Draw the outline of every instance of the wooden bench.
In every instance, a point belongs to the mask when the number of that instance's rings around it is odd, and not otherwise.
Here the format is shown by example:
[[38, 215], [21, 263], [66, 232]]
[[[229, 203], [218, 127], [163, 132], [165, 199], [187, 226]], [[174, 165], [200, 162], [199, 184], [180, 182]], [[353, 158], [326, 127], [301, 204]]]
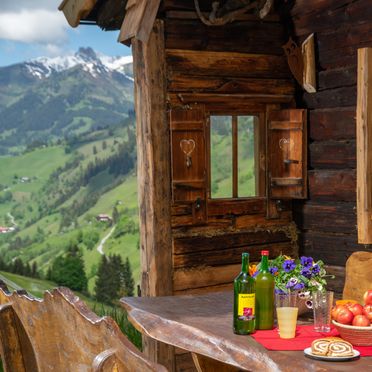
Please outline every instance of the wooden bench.
[[150, 361], [140, 352], [136, 349], [120, 330], [115, 321], [109, 317], [99, 317], [87, 308], [85, 304], [67, 288], [58, 288], [46, 292], [43, 300], [34, 298], [25, 292], [17, 292], [9, 293], [5, 285], [0, 283], [0, 352], [2, 356], [5, 372], [28, 372], [61, 371], [65, 372], [106, 371], [114, 372], [129, 371], [150, 371], [165, 372], [166, 368]]

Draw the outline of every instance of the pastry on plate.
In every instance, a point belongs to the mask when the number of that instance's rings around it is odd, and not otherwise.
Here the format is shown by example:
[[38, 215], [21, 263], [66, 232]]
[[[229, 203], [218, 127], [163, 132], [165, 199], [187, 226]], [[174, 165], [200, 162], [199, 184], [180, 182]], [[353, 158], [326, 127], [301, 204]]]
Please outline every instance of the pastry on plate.
[[334, 357], [339, 357], [352, 356], [354, 355], [353, 350], [353, 346], [348, 342], [338, 337], [326, 337], [324, 338], [317, 339], [312, 342], [311, 347], [312, 354], [317, 355], [327, 356]]

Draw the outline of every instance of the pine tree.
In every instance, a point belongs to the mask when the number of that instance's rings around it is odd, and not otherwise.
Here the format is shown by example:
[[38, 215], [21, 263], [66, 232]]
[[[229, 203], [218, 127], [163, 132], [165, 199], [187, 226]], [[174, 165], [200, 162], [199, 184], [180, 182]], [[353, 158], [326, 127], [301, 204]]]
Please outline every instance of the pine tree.
[[116, 297], [116, 289], [114, 283], [113, 284], [114, 279], [111, 268], [112, 266], [106, 256], [102, 254], [101, 260], [98, 267], [97, 274], [97, 278], [95, 284], [95, 297], [97, 301], [109, 304], [111, 304], [113, 299]]
[[24, 271], [23, 275], [29, 277], [31, 277], [31, 267], [29, 263], [28, 261], [26, 265], [24, 265]]
[[133, 296], [134, 294], [134, 281], [131, 266], [128, 257], [126, 257], [126, 262], [125, 260], [123, 274], [125, 291], [126, 296]]
[[38, 267], [37, 268], [37, 263], [35, 260], [32, 264], [31, 273], [31, 277], [35, 278], [39, 278]]
[[23, 275], [25, 270], [25, 268], [23, 262], [20, 258], [18, 258], [13, 262], [13, 266], [11, 271], [16, 274]]
[[112, 218], [115, 225], [118, 221], [120, 216], [118, 210], [116, 206], [114, 206], [112, 213]]
[[76, 244], [71, 242], [64, 257], [60, 256], [55, 259], [52, 266], [52, 275], [51, 279], [60, 285], [68, 287], [73, 290], [82, 291], [87, 291], [87, 278], [85, 272], [84, 262], [80, 251]]

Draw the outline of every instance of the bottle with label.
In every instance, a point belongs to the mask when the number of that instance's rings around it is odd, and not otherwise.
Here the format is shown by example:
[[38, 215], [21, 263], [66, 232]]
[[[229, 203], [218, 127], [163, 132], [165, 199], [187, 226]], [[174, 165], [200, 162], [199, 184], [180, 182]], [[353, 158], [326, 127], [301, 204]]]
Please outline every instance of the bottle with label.
[[244, 335], [252, 333], [255, 331], [255, 280], [250, 276], [248, 271], [249, 263], [249, 253], [242, 253], [242, 268], [240, 274], [234, 279], [234, 314], [233, 325], [234, 333]]
[[260, 273], [255, 277], [256, 285], [256, 329], [264, 330], [273, 329], [274, 321], [274, 293], [275, 283], [273, 275], [269, 271], [268, 261], [269, 251], [263, 250], [261, 253]]

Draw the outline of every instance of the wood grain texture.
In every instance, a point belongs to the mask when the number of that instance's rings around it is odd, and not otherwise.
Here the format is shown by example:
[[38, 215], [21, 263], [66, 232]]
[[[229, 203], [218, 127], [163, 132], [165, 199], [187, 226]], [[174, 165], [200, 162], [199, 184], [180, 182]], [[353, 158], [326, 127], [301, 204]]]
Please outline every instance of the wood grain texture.
[[258, 54], [253, 54], [230, 52], [219, 52], [171, 49], [167, 49], [166, 54], [166, 59], [168, 67], [168, 73], [171, 79], [174, 72], [182, 72], [187, 75], [218, 76], [223, 71], [225, 76], [248, 78], [248, 77], [281, 78], [290, 78], [290, 73], [284, 56], [277, 56]]
[[[162, 20], [156, 22], [147, 45], [138, 40], [133, 41], [134, 72], [135, 78], [135, 100], [137, 131], [138, 193], [140, 217], [141, 271], [142, 269], [141, 288], [143, 295], [147, 296], [166, 295], [172, 293], [172, 265], [170, 205], [171, 195], [169, 142], [170, 144], [169, 130], [166, 112], [166, 75], [164, 61], [165, 57], [164, 44], [164, 30]], [[153, 360], [163, 362], [169, 370], [174, 370], [174, 360], [172, 350], [162, 345], [158, 345], [147, 339], [144, 343], [146, 352]]]
[[358, 242], [362, 244], [372, 244], [372, 195], [371, 191], [372, 187], [372, 98], [372, 48], [364, 48], [358, 50], [358, 82], [357, 119], [357, 207], [358, 229]]
[[309, 164], [311, 168], [322, 169], [322, 168], [333, 169], [341, 169], [356, 168], [356, 145], [355, 140], [348, 140], [344, 141], [324, 141], [314, 142], [309, 146], [310, 164]]
[[308, 172], [309, 176], [309, 192], [311, 200], [336, 201], [347, 201], [351, 202], [356, 200], [356, 195], [355, 191], [356, 187], [356, 171], [351, 169], [349, 170], [312, 170]]
[[46, 292], [43, 300], [36, 299], [23, 294], [5, 294], [2, 290], [0, 310], [0, 337], [6, 372], [21, 371], [51, 371], [55, 370], [72, 371], [135, 371], [159, 371], [166, 372], [165, 368], [146, 359], [128, 340], [122, 333], [116, 323], [109, 317], [100, 318], [86, 307], [84, 303], [67, 288], [59, 288]]
[[[199, 296], [180, 296], [149, 298], [121, 298], [121, 303], [129, 313], [130, 320], [140, 331], [160, 341], [165, 342], [190, 351], [241, 369], [251, 371], [292, 371], [296, 370], [317, 371], [345, 371], [350, 370], [350, 364], [330, 363], [319, 362], [308, 359], [303, 356], [303, 351], [291, 352], [269, 351], [255, 341], [252, 337], [235, 335], [232, 331], [232, 312], [233, 292], [229, 291]], [[371, 362], [371, 358], [361, 358], [353, 363], [353, 370], [364, 371]]]

